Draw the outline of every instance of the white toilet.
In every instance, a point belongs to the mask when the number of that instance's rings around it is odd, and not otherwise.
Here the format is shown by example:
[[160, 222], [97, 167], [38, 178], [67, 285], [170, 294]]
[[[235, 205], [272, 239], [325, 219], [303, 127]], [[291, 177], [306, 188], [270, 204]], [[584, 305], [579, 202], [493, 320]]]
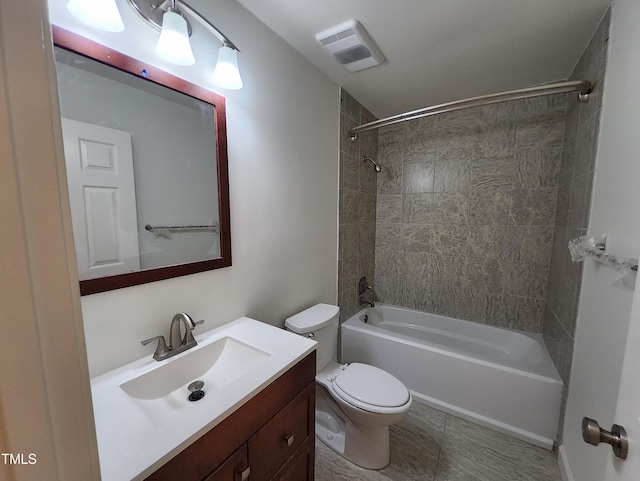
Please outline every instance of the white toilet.
[[359, 363], [341, 365], [337, 363], [337, 343], [339, 307], [326, 304], [317, 304], [287, 319], [285, 325], [287, 329], [301, 335], [313, 338], [318, 342], [316, 360], [316, 435], [328, 446], [348, 460], [360, 466], [371, 469], [381, 469], [389, 463], [389, 426], [402, 420], [412, 404], [411, 394], [399, 380], [387, 372], [373, 366]]

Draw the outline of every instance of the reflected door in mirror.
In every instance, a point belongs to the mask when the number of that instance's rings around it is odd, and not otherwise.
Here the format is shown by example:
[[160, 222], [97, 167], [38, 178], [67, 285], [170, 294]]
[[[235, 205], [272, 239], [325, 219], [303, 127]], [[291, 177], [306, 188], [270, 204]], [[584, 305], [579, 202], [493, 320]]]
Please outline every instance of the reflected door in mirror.
[[79, 279], [83, 280], [137, 271], [141, 268], [138, 243], [134, 172], [130, 133], [64, 118], [62, 124], [68, 183]]

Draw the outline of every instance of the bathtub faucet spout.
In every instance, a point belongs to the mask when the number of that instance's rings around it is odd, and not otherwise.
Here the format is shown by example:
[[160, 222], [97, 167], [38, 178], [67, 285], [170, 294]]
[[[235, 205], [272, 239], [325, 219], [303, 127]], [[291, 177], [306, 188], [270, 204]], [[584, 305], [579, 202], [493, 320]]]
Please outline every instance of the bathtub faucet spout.
[[373, 301], [369, 301], [365, 299], [361, 296], [359, 299], [360, 303], [360, 305], [364, 304], [368, 304], [371, 308], [375, 307], [374, 303]]

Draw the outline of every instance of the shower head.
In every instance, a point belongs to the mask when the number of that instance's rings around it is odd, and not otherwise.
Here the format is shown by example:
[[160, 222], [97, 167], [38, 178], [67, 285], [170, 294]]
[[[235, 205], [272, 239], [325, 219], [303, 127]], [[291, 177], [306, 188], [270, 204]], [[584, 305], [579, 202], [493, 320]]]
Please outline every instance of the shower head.
[[372, 159], [372, 158], [364, 156], [363, 159], [364, 162], [368, 161], [370, 162], [374, 165], [374, 169], [376, 173], [380, 173], [382, 171], [382, 167], [376, 162]]

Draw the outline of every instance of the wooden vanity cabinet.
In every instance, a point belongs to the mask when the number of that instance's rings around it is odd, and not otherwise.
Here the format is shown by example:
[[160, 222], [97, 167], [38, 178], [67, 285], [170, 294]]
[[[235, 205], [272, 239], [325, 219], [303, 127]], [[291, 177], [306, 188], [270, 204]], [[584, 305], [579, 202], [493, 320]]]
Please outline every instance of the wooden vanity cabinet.
[[312, 352], [223, 421], [148, 477], [145, 481], [301, 481], [314, 479], [315, 438], [315, 352]]

